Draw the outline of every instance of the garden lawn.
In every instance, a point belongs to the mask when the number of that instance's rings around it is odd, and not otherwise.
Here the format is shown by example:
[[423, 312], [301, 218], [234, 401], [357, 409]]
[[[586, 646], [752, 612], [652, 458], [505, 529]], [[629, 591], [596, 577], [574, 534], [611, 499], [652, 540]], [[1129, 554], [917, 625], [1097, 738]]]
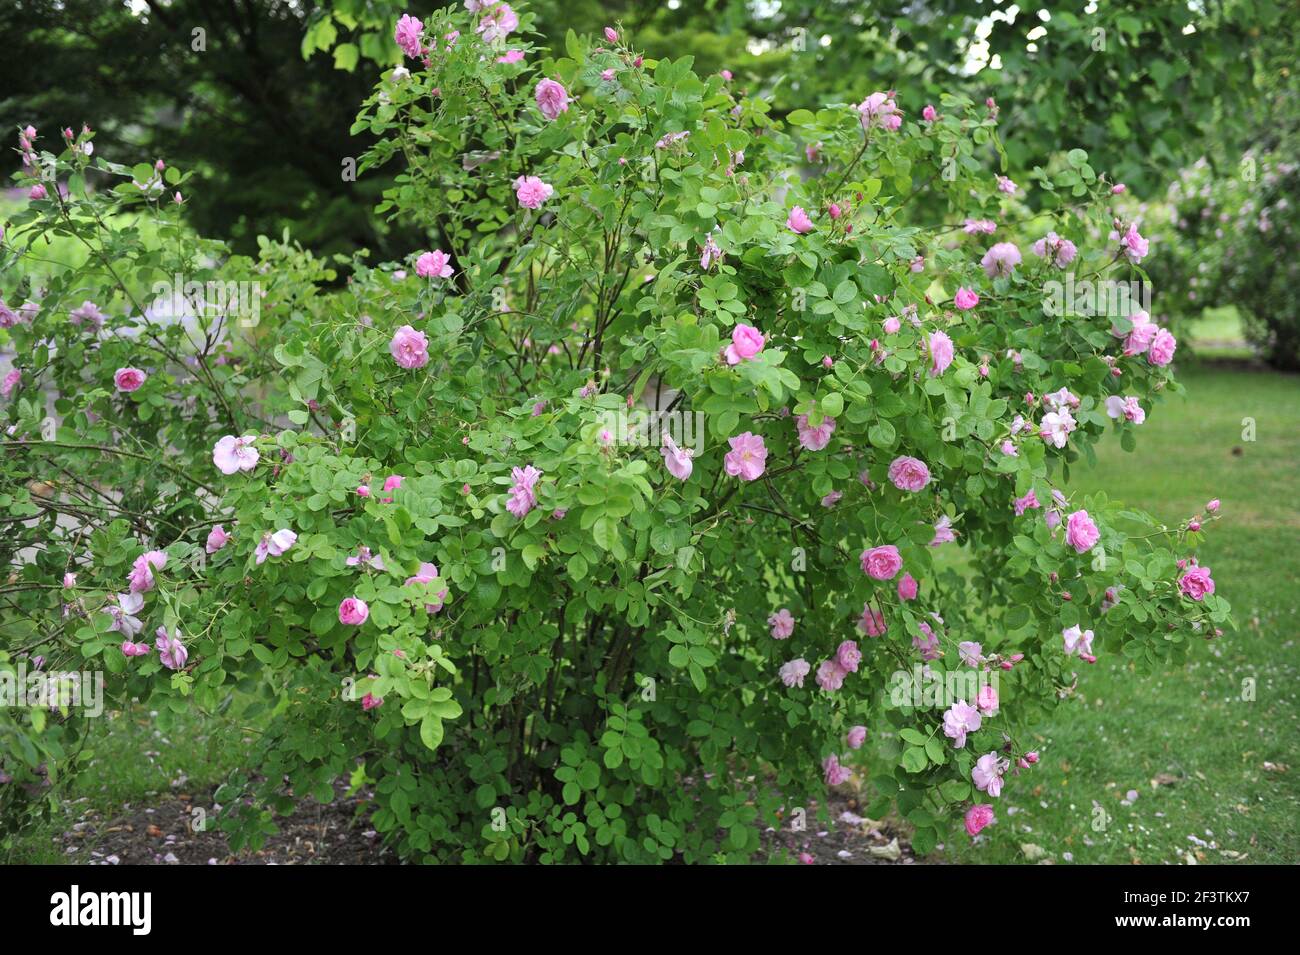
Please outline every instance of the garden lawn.
[[[1219, 594], [1231, 602], [1238, 629], [1195, 648], [1185, 668], [1140, 675], [1121, 657], [1103, 654], [1096, 667], [1082, 667], [1078, 699], [1060, 708], [1038, 738], [1042, 762], [1009, 781], [996, 805], [998, 821], [975, 842], [956, 834], [939, 856], [954, 862], [1015, 862], [1040, 856], [1035, 846], [1057, 863], [1295, 863], [1300, 861], [1300, 499], [1300, 377], [1204, 365], [1179, 369], [1188, 393], [1151, 408], [1134, 453], [1126, 453], [1110, 438], [1100, 448], [1097, 468], [1074, 470], [1071, 487], [1086, 493], [1101, 489], [1174, 525], [1201, 510], [1212, 497], [1222, 500], [1221, 520], [1211, 526], [1196, 554], [1213, 572]], [[1255, 441], [1243, 440], [1243, 419], [1254, 419]]]

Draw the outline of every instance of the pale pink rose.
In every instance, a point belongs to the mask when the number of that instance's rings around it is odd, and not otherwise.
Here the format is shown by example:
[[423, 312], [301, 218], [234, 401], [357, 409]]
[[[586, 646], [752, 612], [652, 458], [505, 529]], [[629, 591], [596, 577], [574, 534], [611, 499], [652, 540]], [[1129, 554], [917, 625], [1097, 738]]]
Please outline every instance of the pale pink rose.
[[514, 185], [517, 199], [522, 207], [534, 210], [538, 208], [553, 195], [554, 191], [552, 186], [544, 182], [538, 176], [521, 176], [515, 180]]
[[704, 242], [702, 245], [702, 251], [700, 259], [700, 265], [703, 270], [709, 270], [713, 264], [721, 262], [723, 258], [723, 253], [716, 241], [713, 232], [707, 234]]
[[1135, 396], [1122, 397], [1118, 396], [1108, 396], [1105, 402], [1107, 413], [1113, 419], [1123, 418], [1137, 425], [1141, 424], [1145, 421], [1146, 413], [1140, 406], [1139, 399]]
[[1003, 242], [994, 245], [989, 249], [981, 260], [981, 264], [989, 278], [1009, 276], [1017, 265], [1021, 263], [1022, 259], [1020, 251], [1013, 243]]
[[2, 383], [0, 383], [0, 396], [7, 400], [11, 396], [21, 383], [22, 374], [20, 370], [15, 368], [10, 370], [5, 376]]
[[882, 613], [871, 607], [869, 603], [865, 603], [857, 626], [867, 637], [879, 637], [887, 632], [887, 623]]
[[116, 595], [116, 605], [111, 604], [103, 608], [103, 612], [107, 613], [113, 619], [109, 629], [122, 634], [129, 640], [139, 634], [143, 628], [143, 624], [136, 616], [144, 607], [144, 597], [139, 593], [129, 592]]
[[1139, 234], [1136, 224], [1131, 224], [1124, 236], [1120, 240], [1121, 249], [1133, 264], [1138, 264], [1149, 252], [1149, 242]]
[[271, 533], [264, 534], [255, 549], [255, 563], [259, 565], [265, 561], [268, 556], [280, 556], [293, 546], [297, 538], [296, 533], [289, 529], [285, 528]]
[[65, 589], [75, 588], [77, 584], [77, 574], [72, 572], [68, 572], [64, 574], [62, 585]]
[[1015, 515], [1020, 517], [1026, 510], [1040, 508], [1041, 506], [1036, 497], [1035, 491], [1031, 488], [1023, 497], [1016, 498], [1013, 503]]
[[1157, 331], [1151, 339], [1147, 354], [1149, 363], [1155, 366], [1163, 367], [1169, 364], [1173, 359], [1177, 343], [1175, 337], [1167, 330], [1162, 328]]
[[366, 602], [356, 597], [348, 597], [341, 602], [338, 609], [338, 616], [340, 623], [347, 625], [358, 626], [364, 623], [370, 614]]
[[1069, 408], [1078, 408], [1081, 400], [1066, 388], [1063, 387], [1056, 392], [1043, 395], [1042, 400], [1045, 406], [1054, 411], [1060, 411]]
[[846, 743], [851, 749], [856, 750], [861, 748], [865, 741], [867, 734], [867, 728], [861, 725], [852, 726], [846, 735]]
[[1118, 183], [1112, 186], [1111, 193], [1114, 195], [1119, 195], [1126, 192], [1126, 185], [1123, 183]]
[[860, 558], [861, 569], [864, 573], [876, 580], [886, 580], [893, 579], [902, 568], [903, 562], [897, 547], [893, 545], [882, 545], [862, 551]]
[[129, 591], [133, 593], [144, 593], [154, 588], [155, 584], [153, 569], [163, 569], [167, 562], [167, 556], [163, 551], [153, 550], [148, 551], [136, 558], [133, 564], [132, 571], [128, 574]]
[[69, 323], [79, 326], [83, 324], [99, 329], [104, 324], [105, 316], [92, 301], [86, 300], [80, 306], [69, 313]]
[[790, 212], [785, 226], [797, 234], [804, 234], [812, 231], [814, 227], [812, 222], [802, 207], [798, 206], [794, 206]]
[[522, 61], [525, 57], [524, 51], [516, 49], [512, 49], [497, 58], [496, 62], [503, 64], [513, 64]]
[[661, 450], [666, 468], [676, 478], [683, 481], [689, 478], [693, 469], [693, 457], [694, 451], [690, 449], [683, 449], [676, 445], [670, 434], [664, 432], [662, 436], [662, 445]]
[[547, 120], [553, 121], [569, 109], [569, 96], [563, 85], [556, 81], [548, 78], [543, 78], [538, 83], [535, 90], [535, 98], [539, 109]]
[[898, 586], [898, 594], [900, 599], [904, 601], [910, 601], [915, 599], [918, 595], [919, 585], [915, 578], [909, 573], [906, 573], [900, 578]]
[[137, 643], [133, 643], [128, 640], [122, 643], [121, 648], [122, 653], [127, 657], [141, 656], [146, 655], [151, 651], [151, 646], [143, 642]]
[[372, 693], [366, 693], [362, 698], [361, 703], [364, 712], [382, 706], [384, 702], [383, 698], [374, 696]]
[[864, 130], [877, 127], [890, 131], [896, 131], [901, 127], [903, 115], [896, 105], [892, 92], [877, 92], [872, 93], [856, 107], [860, 115], [860, 121]]
[[964, 287], [959, 287], [954, 297], [954, 305], [960, 310], [968, 310], [977, 306], [980, 300], [979, 296], [973, 291]]
[[1068, 440], [1068, 435], [1075, 429], [1077, 424], [1069, 410], [1063, 409], [1059, 411], [1048, 412], [1043, 416], [1040, 426], [1040, 435], [1045, 442], [1059, 448], [1064, 447]]
[[820, 451], [827, 447], [836, 428], [836, 420], [831, 417], [823, 417], [821, 425], [814, 427], [810, 427], [808, 415], [799, 415], [796, 419], [796, 425], [798, 433], [798, 439], [801, 446], [810, 451]]
[[390, 353], [399, 367], [406, 369], [417, 369], [425, 366], [429, 360], [427, 339], [423, 333], [408, 325], [403, 325], [397, 329], [390, 343]]
[[791, 688], [803, 686], [804, 680], [810, 671], [810, 666], [803, 658], [797, 658], [780, 666], [779, 675], [784, 685]]
[[940, 376], [952, 363], [954, 356], [954, 347], [951, 339], [944, 331], [934, 331], [928, 336], [928, 341], [931, 364], [929, 371], [930, 376]]
[[964, 825], [968, 835], [974, 837], [987, 826], [996, 821], [995, 812], [989, 804], [974, 804], [966, 812], [964, 818]]
[[936, 547], [946, 543], [956, 542], [956, 534], [951, 528], [951, 518], [947, 515], [942, 515], [933, 527], [934, 535], [929, 547]]
[[996, 689], [990, 684], [985, 684], [978, 692], [976, 703], [983, 717], [993, 717], [999, 710], [999, 699]]
[[1077, 247], [1070, 240], [1062, 238], [1054, 231], [1036, 241], [1032, 247], [1034, 254], [1040, 257], [1049, 259], [1057, 268], [1064, 268], [1072, 262], [1077, 254]]
[[908, 456], [900, 456], [892, 461], [888, 470], [888, 478], [900, 490], [915, 492], [923, 490], [929, 483], [931, 476], [925, 463], [916, 458]]
[[[420, 562], [417, 574], [407, 578], [404, 582], [405, 587], [414, 584], [427, 584], [438, 578], [439, 574], [437, 566], [430, 562]], [[442, 609], [448, 592], [445, 587], [437, 593], [434, 603], [425, 603], [426, 612], [430, 614], [436, 614]]]
[[980, 643], [971, 641], [964, 641], [958, 644], [959, 657], [962, 663], [973, 668], [978, 668], [983, 661], [982, 646]]
[[997, 224], [994, 220], [967, 218], [964, 220], [963, 231], [967, 234], [993, 234], [997, 228]]
[[413, 58], [420, 58], [422, 51], [422, 41], [423, 25], [420, 20], [409, 15], [403, 15], [397, 22], [394, 37], [397, 44], [406, 56]]
[[1220, 509], [1221, 505], [1220, 500], [1216, 498], [1209, 501], [1205, 506], [1206, 512], [1215, 513]]
[[1014, 443], [1009, 439], [1005, 439], [1001, 445], [1001, 450], [1003, 454], [1009, 457], [1018, 457], [1019, 453]]
[[114, 375], [114, 382], [118, 391], [125, 393], [133, 392], [142, 386], [148, 377], [144, 371], [131, 367], [125, 367], [117, 370]]
[[1099, 530], [1088, 514], [1086, 510], [1079, 510], [1069, 514], [1066, 520], [1066, 542], [1079, 553], [1084, 553], [1090, 550], [1098, 541], [1100, 537]]
[[977, 707], [968, 704], [966, 700], [960, 700], [955, 703], [945, 712], [943, 722], [943, 731], [946, 736], [954, 741], [954, 748], [964, 748], [968, 733], [979, 731], [982, 721], [982, 717]]
[[976, 788], [995, 798], [999, 796], [1003, 785], [1003, 775], [1009, 767], [1009, 761], [998, 757], [997, 752], [991, 752], [978, 759], [972, 771], [972, 778]]
[[1062, 633], [1064, 653], [1068, 656], [1077, 653], [1083, 659], [1089, 662], [1096, 662], [1092, 652], [1092, 647], [1094, 639], [1094, 634], [1092, 630], [1082, 630], [1078, 625], [1063, 629]]
[[920, 634], [912, 638], [912, 646], [919, 651], [923, 660], [930, 661], [938, 659], [941, 655], [939, 647], [939, 637], [926, 622], [918, 622], [918, 627]]
[[828, 508], [833, 507], [843, 497], [843, 493], [837, 490], [833, 490], [821, 498], [820, 502], [823, 507]]
[[212, 554], [222, 549], [230, 539], [230, 535], [225, 532], [223, 525], [217, 524], [212, 529], [207, 537], [205, 545], [205, 549], [208, 554]]
[[604, 34], [607, 41], [611, 43], [617, 43], [619, 38], [617, 31], [611, 27], [606, 26], [604, 29]]
[[896, 316], [890, 316], [883, 321], [882, 328], [885, 334], [895, 334], [900, 330], [901, 326], [900, 319]]
[[156, 645], [159, 652], [160, 662], [169, 669], [176, 671], [183, 669], [188, 658], [188, 651], [181, 641], [179, 631], [173, 630], [174, 636], [169, 636], [166, 628], [159, 626], [156, 631]]
[[730, 365], [735, 365], [755, 357], [764, 347], [765, 339], [758, 329], [745, 324], [739, 324], [733, 328], [731, 344], [727, 346], [724, 353], [726, 362]]
[[423, 278], [450, 278], [453, 274], [453, 270], [450, 265], [450, 255], [440, 250], [435, 250], [431, 252], [425, 252], [418, 257], [416, 264], [416, 275]]
[[772, 638], [780, 640], [787, 639], [794, 631], [795, 619], [787, 608], [780, 608], [777, 612], [770, 615], [767, 620]]
[[823, 691], [830, 692], [839, 691], [848, 672], [839, 664], [838, 659], [832, 658], [824, 661], [820, 664], [816, 676], [816, 681]]
[[518, 17], [510, 6], [504, 2], [500, 2], [483, 8], [485, 12], [476, 29], [486, 43], [491, 43], [499, 39], [504, 39], [519, 26]]
[[933, 106], [928, 104], [923, 108], [922, 113], [923, 119], [928, 122], [935, 122], [938, 116], [937, 112]]
[[837, 649], [836, 662], [847, 673], [857, 672], [862, 656], [855, 640], [844, 640]]
[[852, 777], [852, 772], [848, 768], [841, 766], [837, 756], [833, 754], [824, 759], [822, 763], [825, 781], [828, 786], [836, 786], [847, 782]]
[[997, 188], [999, 191], [1009, 195], [1013, 195], [1017, 192], [1018, 188], [1017, 184], [1007, 177], [1003, 175], [997, 175]]
[[1192, 564], [1179, 579], [1178, 584], [1180, 591], [1194, 601], [1201, 601], [1206, 594], [1213, 594], [1215, 590], [1215, 583], [1212, 578], [1210, 568]]
[[524, 518], [536, 505], [535, 485], [543, 473], [530, 464], [522, 468], [516, 467], [512, 468], [513, 486], [509, 492], [506, 506], [508, 511], [517, 518]]
[[767, 451], [762, 437], [747, 431], [728, 439], [731, 450], [724, 457], [724, 469], [728, 475], [747, 481], [754, 481], [764, 473]]

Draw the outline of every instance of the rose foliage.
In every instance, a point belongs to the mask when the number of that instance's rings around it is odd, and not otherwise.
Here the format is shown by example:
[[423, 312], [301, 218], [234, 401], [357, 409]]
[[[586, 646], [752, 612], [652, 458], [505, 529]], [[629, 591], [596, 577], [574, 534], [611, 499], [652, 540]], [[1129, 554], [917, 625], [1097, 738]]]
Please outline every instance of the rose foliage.
[[[293, 798], [334, 799], [336, 779], [374, 791], [372, 824], [402, 857], [425, 861], [739, 861], [755, 855], [763, 826], [780, 826], [854, 775], [866, 786], [869, 816], [895, 809], [915, 826], [917, 848], [990, 822], [1001, 790], [1033, 775], [1029, 728], [1069, 695], [1084, 662], [1120, 655], [1140, 670], [1179, 664], [1230, 612], [1194, 555], [1202, 520], [1167, 528], [1106, 494], [1072, 494], [1068, 474], [1110, 430], [1131, 441], [1169, 390], [1174, 342], [1115, 319], [1045, 315], [1042, 286], [1065, 270], [1125, 279], [1139, 269], [1124, 245], [1083, 241], [1112, 228], [1111, 187], [1080, 151], [1030, 185], [1001, 180], [996, 109], [955, 96], [908, 116], [883, 92], [772, 122], [762, 98], [735, 96], [725, 76], [697, 77], [689, 59], [640, 60], [626, 37], [568, 40], [561, 55], [527, 43], [531, 14], [499, 5], [398, 26], [409, 69], [382, 78], [356, 121], [380, 140], [361, 167], [402, 170], [379, 211], [428, 230], [430, 244], [400, 263], [346, 262], [348, 280], [285, 238], [246, 260], [187, 232], [177, 203], [199, 183], [164, 163], [124, 167], [92, 153], [93, 131], [21, 132], [18, 185], [34, 197], [6, 225], [3, 250], [4, 342], [17, 377], [6, 378], [0, 523], [0, 673], [104, 671], [107, 709], [141, 701], [165, 731], [190, 710], [233, 713], [255, 732], [246, 767], [216, 793], [233, 846], [258, 845]], [[92, 750], [96, 721], [75, 707], [0, 709], [0, 805], [9, 826], [41, 811]], [[1051, 210], [1032, 229], [1079, 241], [1076, 257], [1054, 241], [1038, 255], [962, 224], [1012, 215], [1022, 188], [1043, 188]], [[157, 282], [257, 284], [251, 307], [159, 309]], [[912, 675], [982, 677], [961, 699], [896, 692]], [[53, 239], [80, 249], [74, 263], [51, 266], [42, 252]], [[945, 221], [911, 222], [909, 210], [939, 204]]]

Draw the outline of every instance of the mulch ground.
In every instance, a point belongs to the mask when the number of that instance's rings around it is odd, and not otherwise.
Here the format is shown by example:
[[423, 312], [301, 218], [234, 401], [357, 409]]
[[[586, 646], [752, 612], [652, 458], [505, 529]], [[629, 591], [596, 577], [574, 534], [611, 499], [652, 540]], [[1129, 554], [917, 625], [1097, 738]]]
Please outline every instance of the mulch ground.
[[[111, 819], [93, 810], [85, 810], [74, 825], [59, 837], [59, 849], [68, 863], [103, 865], [304, 865], [385, 865], [399, 862], [369, 825], [366, 814], [367, 792], [348, 797], [340, 784], [336, 800], [328, 806], [306, 799], [291, 816], [276, 818], [281, 831], [269, 837], [262, 850], [232, 853], [222, 832], [213, 825], [194, 830], [194, 806], [212, 806], [211, 793], [163, 793], [154, 805], [125, 808]], [[827, 805], [830, 822], [820, 821], [817, 804], [807, 807], [807, 825], [797, 831], [788, 819], [781, 829], [767, 828], [761, 835], [764, 856], [774, 861], [829, 865], [913, 864], [917, 861], [902, 829], [892, 822], [864, 818], [854, 793], [834, 793]]]

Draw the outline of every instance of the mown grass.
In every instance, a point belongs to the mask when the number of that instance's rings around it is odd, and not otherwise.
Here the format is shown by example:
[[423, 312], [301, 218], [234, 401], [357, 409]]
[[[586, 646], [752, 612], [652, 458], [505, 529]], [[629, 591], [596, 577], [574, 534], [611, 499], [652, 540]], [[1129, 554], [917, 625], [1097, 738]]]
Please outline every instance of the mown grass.
[[974, 844], [963, 834], [949, 841], [945, 858], [959, 862], [1027, 862], [1026, 844], [1039, 847], [1058, 863], [1300, 862], [1300, 690], [1297, 597], [1300, 585], [1300, 377], [1203, 365], [1179, 370], [1189, 394], [1157, 405], [1144, 427], [1137, 451], [1126, 455], [1113, 440], [1102, 448], [1096, 469], [1075, 472], [1073, 485], [1086, 492], [1101, 489], [1172, 523], [1198, 512], [1210, 498], [1221, 498], [1223, 519], [1213, 526], [1198, 551], [1201, 562], [1212, 568], [1219, 593], [1231, 601], [1239, 628], [1199, 647], [1183, 669], [1139, 676], [1122, 658], [1105, 658], [1082, 674], [1078, 700], [1061, 708], [1041, 733], [1042, 763], [1013, 781], [998, 802], [998, 823]]

